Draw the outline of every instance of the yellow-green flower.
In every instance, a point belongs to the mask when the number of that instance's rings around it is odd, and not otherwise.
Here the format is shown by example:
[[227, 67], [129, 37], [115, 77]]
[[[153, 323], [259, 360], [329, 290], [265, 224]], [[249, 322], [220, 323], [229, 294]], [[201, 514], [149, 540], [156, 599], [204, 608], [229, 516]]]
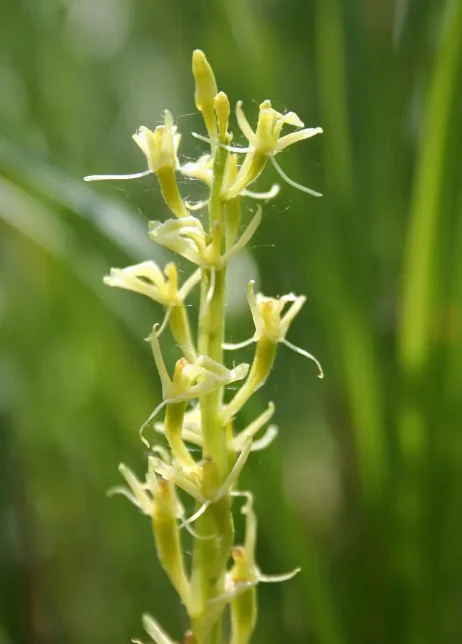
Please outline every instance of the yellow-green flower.
[[[291, 349], [315, 362], [318, 368], [320, 378], [323, 378], [323, 371], [320, 363], [313, 355], [289, 342], [286, 338], [290, 325], [306, 300], [305, 296], [296, 296], [292, 294], [288, 294], [279, 298], [271, 298], [260, 294], [254, 295], [254, 284], [252, 280], [248, 286], [248, 300], [255, 327], [255, 334], [249, 339], [239, 344], [224, 344], [225, 349], [238, 349], [255, 342], [256, 348], [254, 357], [248, 377], [240, 389], [222, 412], [222, 419], [225, 424], [231, 421], [236, 414], [256, 391], [264, 384], [273, 366], [277, 351], [278, 344], [282, 343]], [[285, 310], [289, 303], [289, 308]]]
[[126, 289], [144, 295], [168, 308], [170, 306], [183, 303], [187, 296], [200, 279], [200, 274], [197, 270], [184, 284], [181, 288], [178, 288], [178, 273], [176, 265], [172, 263], [167, 264], [162, 271], [154, 261], [149, 260], [135, 265], [124, 268], [111, 268], [109, 275], [104, 277], [103, 281], [108, 286]]
[[146, 156], [148, 170], [134, 174], [122, 175], [92, 175], [85, 177], [85, 181], [114, 180], [127, 180], [140, 178], [155, 172], [165, 202], [172, 212], [178, 217], [188, 216], [188, 212], [180, 194], [176, 179], [176, 171], [180, 168], [177, 154], [181, 136], [177, 131], [172, 114], [166, 109], [164, 115], [164, 123], [152, 130], [142, 125], [133, 136], [134, 140]]
[[283, 179], [292, 185], [315, 196], [321, 196], [317, 192], [296, 183], [289, 179], [274, 159], [275, 155], [294, 143], [310, 138], [322, 132], [321, 127], [301, 129], [281, 137], [283, 125], [289, 125], [299, 128], [303, 128], [304, 124], [294, 112], [281, 113], [272, 108], [270, 100], [265, 100], [260, 106], [259, 114], [256, 131], [254, 132], [247, 119], [242, 108], [242, 101], [238, 101], [236, 108], [236, 116], [240, 129], [249, 142], [248, 149], [230, 148], [234, 151], [247, 153], [244, 161], [233, 184], [227, 188], [223, 197], [228, 200], [236, 197], [260, 176], [269, 158]]

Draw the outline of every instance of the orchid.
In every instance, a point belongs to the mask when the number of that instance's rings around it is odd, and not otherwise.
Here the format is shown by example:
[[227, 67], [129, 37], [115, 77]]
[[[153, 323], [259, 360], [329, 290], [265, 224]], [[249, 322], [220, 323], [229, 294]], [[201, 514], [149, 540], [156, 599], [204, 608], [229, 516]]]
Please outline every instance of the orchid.
[[[248, 141], [248, 148], [233, 147], [229, 129], [230, 103], [227, 95], [218, 89], [213, 71], [203, 51], [194, 51], [192, 65], [195, 84], [195, 103], [203, 118], [207, 136], [193, 135], [210, 146], [197, 160], [180, 160], [180, 136], [171, 113], [165, 109], [162, 123], [152, 130], [141, 126], [133, 137], [146, 158], [147, 170], [129, 175], [91, 175], [86, 181], [138, 179], [155, 173], [165, 205], [173, 217], [158, 215], [149, 223], [149, 239], [193, 265], [193, 272], [180, 284], [179, 270], [172, 261], [162, 268], [151, 259], [125, 268], [112, 268], [104, 280], [105, 284], [144, 295], [165, 310], [163, 321], [153, 325], [148, 339], [160, 381], [160, 395], [155, 408], [140, 428], [140, 437], [148, 451], [146, 476], [142, 481], [123, 463], [118, 467], [126, 483], [109, 491], [126, 496], [151, 522], [159, 560], [191, 620], [183, 644], [221, 644], [221, 623], [226, 610], [230, 614], [230, 644], [248, 644], [256, 625], [258, 584], [290, 580], [299, 570], [267, 577], [258, 567], [255, 554], [257, 523], [251, 492], [240, 489], [240, 476], [252, 453], [269, 447], [278, 436], [278, 426], [271, 424], [276, 408], [272, 402], [250, 422], [240, 424], [239, 412], [270, 375], [280, 343], [315, 361], [322, 378], [322, 366], [312, 355], [287, 341], [291, 325], [306, 301], [305, 295], [288, 294], [273, 298], [254, 291], [254, 281], [248, 284], [247, 297], [255, 329], [251, 338], [238, 344], [225, 343], [226, 283], [229, 264], [254, 239], [264, 218], [261, 205], [247, 213], [248, 199], [264, 202], [275, 198], [281, 189], [277, 183], [260, 193], [249, 189], [270, 160], [285, 182], [315, 196], [319, 194], [290, 180], [274, 158], [289, 146], [319, 134], [322, 128], [306, 128], [295, 112], [279, 113], [266, 100], [261, 104], [255, 130], [246, 119], [241, 100], [237, 102], [236, 115], [239, 128]], [[143, 614], [143, 626], [155, 644], [175, 644], [153, 616]], [[234, 543], [233, 500], [247, 499], [241, 510], [245, 517], [245, 538], [242, 546]], [[198, 203], [182, 197], [177, 177], [184, 183], [198, 181], [207, 193]], [[253, 363], [226, 361], [224, 351], [243, 347], [255, 343]], [[195, 286], [201, 284], [197, 315], [189, 315], [188, 302]], [[164, 354], [162, 332], [168, 327], [174, 339], [172, 349], [181, 355]], [[190, 532], [192, 543], [191, 567], [185, 565], [184, 529]], [[284, 126], [296, 129], [283, 135]]]

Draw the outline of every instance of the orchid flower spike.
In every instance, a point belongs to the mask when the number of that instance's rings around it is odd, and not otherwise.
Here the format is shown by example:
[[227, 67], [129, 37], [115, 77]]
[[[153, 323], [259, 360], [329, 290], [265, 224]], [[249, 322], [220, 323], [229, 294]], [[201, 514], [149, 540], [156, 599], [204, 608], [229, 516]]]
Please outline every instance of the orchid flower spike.
[[228, 187], [224, 194], [224, 199], [229, 200], [237, 196], [259, 177], [265, 166], [269, 157], [276, 170], [285, 181], [294, 187], [315, 196], [321, 196], [320, 194], [293, 181], [287, 176], [275, 160], [275, 156], [290, 145], [322, 133], [322, 127], [301, 129], [281, 137], [282, 127], [287, 124], [299, 128], [303, 128], [304, 124], [294, 112], [290, 112], [283, 114], [272, 108], [270, 100], [265, 100], [260, 106], [259, 114], [256, 131], [254, 132], [247, 119], [242, 108], [242, 101], [238, 101], [236, 108], [236, 116], [240, 129], [249, 142], [249, 147], [244, 149], [227, 147], [234, 152], [247, 153], [234, 183]]
[[[258, 583], [286, 581], [298, 573], [298, 568], [286, 574], [269, 576], [262, 573], [256, 560], [257, 521], [251, 492], [239, 491], [238, 483], [251, 452], [267, 448], [279, 433], [271, 423], [275, 408], [273, 402], [248, 424], [234, 423], [237, 414], [269, 377], [281, 343], [314, 361], [323, 377], [322, 367], [314, 356], [287, 341], [290, 326], [307, 298], [290, 293], [279, 297], [268, 297], [254, 291], [254, 282], [249, 282], [247, 296], [255, 328], [252, 338], [236, 345], [224, 344], [226, 324], [226, 283], [228, 263], [253, 239], [262, 220], [262, 208], [257, 204], [244, 224], [241, 197], [264, 201], [272, 199], [280, 192], [278, 183], [259, 192], [252, 187], [269, 161], [283, 180], [292, 186], [315, 196], [321, 195], [289, 179], [275, 158], [291, 145], [322, 133], [322, 128], [306, 128], [295, 112], [278, 113], [267, 99], [260, 105], [256, 126], [250, 127], [240, 100], [236, 106], [237, 125], [247, 141], [246, 147], [235, 147], [229, 121], [231, 106], [227, 95], [218, 89], [212, 67], [201, 50], [194, 50], [192, 64], [195, 87], [194, 101], [204, 120], [206, 132], [192, 135], [209, 145], [205, 155], [179, 163], [180, 135], [171, 113], [166, 109], [161, 123], [152, 130], [142, 125], [132, 137], [146, 158], [144, 171], [127, 175], [96, 175], [85, 177], [86, 181], [136, 179], [155, 174], [163, 199], [173, 216], [149, 222], [148, 236], [154, 242], [194, 265], [190, 276], [180, 284], [179, 270], [172, 262], [161, 268], [155, 261], [147, 261], [123, 268], [112, 268], [103, 283], [147, 296], [165, 309], [162, 324], [154, 324], [148, 339], [160, 380], [159, 403], [140, 429], [140, 437], [148, 449], [146, 475], [140, 480], [124, 463], [118, 466], [126, 485], [113, 488], [110, 492], [124, 495], [150, 520], [159, 560], [191, 619], [182, 644], [208, 644], [226, 635], [231, 644], [249, 644], [256, 624]], [[155, 619], [144, 613], [143, 626], [155, 644], [176, 644]], [[223, 359], [223, 349], [237, 349], [255, 342], [252, 364], [227, 362]], [[172, 349], [180, 352], [172, 370], [164, 358], [161, 334], [168, 324], [173, 340]], [[245, 536], [242, 545], [234, 545], [233, 519], [236, 506], [244, 514]], [[178, 173], [183, 184], [199, 180], [201, 195], [182, 198], [178, 183]], [[200, 281], [200, 300], [191, 316], [185, 300]], [[143, 434], [146, 429], [157, 432], [152, 445]], [[182, 528], [186, 528], [194, 538], [184, 545]], [[224, 631], [221, 624], [226, 608], [230, 614]], [[187, 513], [181, 501], [186, 494], [188, 498]], [[244, 498], [242, 505], [234, 502], [234, 497]]]

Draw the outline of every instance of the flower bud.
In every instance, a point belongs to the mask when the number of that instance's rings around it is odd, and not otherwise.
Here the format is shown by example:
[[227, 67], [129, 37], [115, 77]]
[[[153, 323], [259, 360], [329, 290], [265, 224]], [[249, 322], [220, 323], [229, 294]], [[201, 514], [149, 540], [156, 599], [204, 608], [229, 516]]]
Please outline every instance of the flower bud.
[[211, 139], [216, 139], [217, 133], [217, 128], [216, 117], [214, 107], [214, 100], [218, 91], [213, 71], [205, 55], [201, 50], [198, 49], [193, 52], [192, 63], [192, 69], [195, 81], [195, 103], [198, 110], [202, 113], [207, 130]]
[[215, 96], [214, 101], [214, 107], [217, 120], [219, 141], [222, 143], [226, 143], [227, 139], [227, 131], [230, 113], [230, 105], [229, 100], [226, 94], [221, 91]]

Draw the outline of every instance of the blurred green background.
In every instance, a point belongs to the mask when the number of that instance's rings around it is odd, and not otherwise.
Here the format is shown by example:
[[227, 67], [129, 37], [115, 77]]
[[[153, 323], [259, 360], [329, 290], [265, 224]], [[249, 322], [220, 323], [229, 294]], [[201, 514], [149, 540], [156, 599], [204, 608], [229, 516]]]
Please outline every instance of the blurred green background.
[[[190, 59], [193, 48], [204, 48], [213, 65], [220, 85], [234, 101], [241, 97], [254, 120], [259, 102], [270, 97], [276, 109], [294, 109], [309, 126], [323, 125], [324, 135], [290, 150], [279, 160], [292, 178], [325, 194], [319, 201], [284, 186], [280, 197], [265, 208], [265, 218], [250, 253], [234, 266], [230, 286], [230, 341], [246, 338], [252, 327], [242, 294], [247, 278], [256, 276], [265, 294], [307, 293], [308, 301], [289, 338], [321, 358], [327, 377], [320, 382], [313, 365], [283, 348], [268, 386], [248, 406], [249, 418], [273, 398], [281, 434], [270, 450], [252, 456], [243, 483], [254, 490], [260, 523], [259, 559], [262, 570], [275, 574], [302, 565], [302, 574], [284, 585], [260, 586], [261, 611], [256, 641], [331, 644], [454, 644], [462, 642], [462, 194], [460, 142], [462, 138], [462, 2], [458, 0], [183, 0], [1, 0], [0, 39], [0, 644], [116, 643], [141, 635], [140, 613], [151, 611], [178, 640], [187, 623], [157, 562], [147, 521], [121, 498], [107, 499], [106, 490], [119, 481], [117, 466], [122, 459], [142, 474], [145, 460], [136, 432], [159, 399], [159, 383], [145, 338], [161, 311], [141, 297], [104, 288], [101, 279], [110, 267], [165, 257], [146, 237], [147, 220], [166, 216], [154, 180], [86, 186], [81, 179], [85, 174], [144, 170], [144, 159], [129, 137], [139, 125], [156, 126], [165, 107], [171, 108], [183, 133], [183, 158], [200, 153], [204, 146], [187, 134], [202, 127], [193, 104]], [[258, 186], [268, 188], [272, 177], [267, 175]]]

